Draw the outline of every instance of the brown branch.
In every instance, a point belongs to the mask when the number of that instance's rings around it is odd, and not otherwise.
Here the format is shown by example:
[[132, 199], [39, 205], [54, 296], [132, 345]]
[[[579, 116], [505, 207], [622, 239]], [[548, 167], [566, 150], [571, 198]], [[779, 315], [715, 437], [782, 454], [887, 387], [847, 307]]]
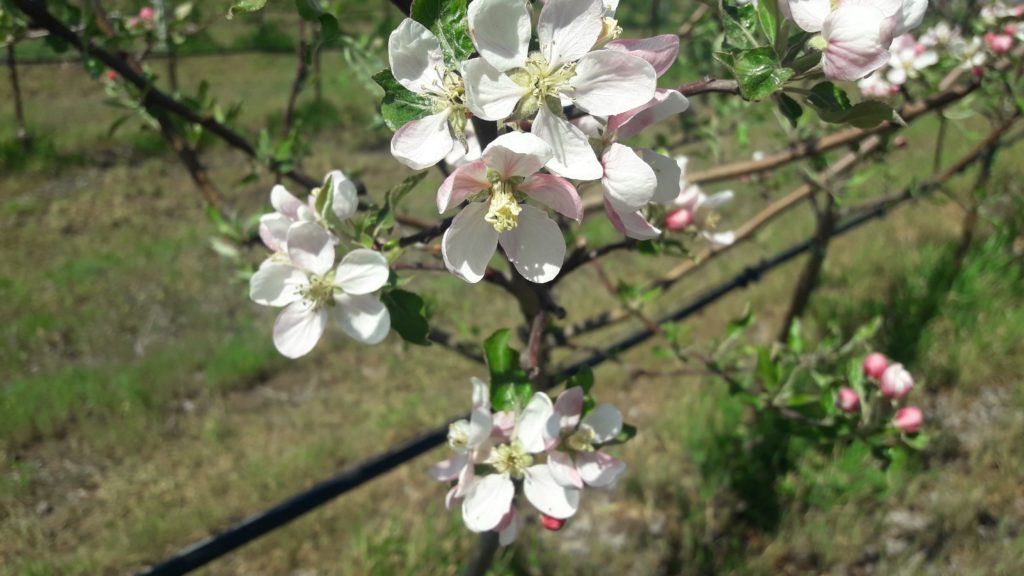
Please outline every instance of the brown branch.
[[6, 57], [13, 97], [13, 103], [15, 115], [16, 129], [16, 138], [26, 150], [31, 147], [31, 140], [29, 136], [23, 108], [22, 99], [17, 68], [15, 48], [15, 43], [13, 40], [6, 45]]
[[297, 49], [297, 61], [296, 74], [291, 87], [285, 111], [283, 126], [283, 134], [286, 138], [291, 131], [294, 120], [294, 112], [298, 97], [304, 86], [308, 73], [308, 67], [306, 63], [306, 53], [308, 49], [306, 38], [306, 30], [305, 21], [300, 18], [298, 25], [298, 33], [299, 39]]
[[733, 80], [721, 80], [711, 76], [706, 76], [699, 80], [680, 85], [676, 90], [686, 96], [692, 96], [707, 93], [718, 93], [739, 95], [739, 86], [737, 81]]
[[838, 213], [833, 195], [826, 192], [825, 197], [826, 206], [818, 215], [817, 224], [813, 247], [802, 271], [794, 290], [790, 305], [782, 323], [778, 340], [784, 342], [788, 339], [791, 328], [796, 319], [803, 315], [819, 279], [827, 253], [828, 247], [838, 220]]
[[681, 40], [690, 35], [701, 18], [706, 15], [710, 8], [707, 4], [700, 4], [691, 14], [685, 23], [680, 28], [677, 33], [680, 39]]

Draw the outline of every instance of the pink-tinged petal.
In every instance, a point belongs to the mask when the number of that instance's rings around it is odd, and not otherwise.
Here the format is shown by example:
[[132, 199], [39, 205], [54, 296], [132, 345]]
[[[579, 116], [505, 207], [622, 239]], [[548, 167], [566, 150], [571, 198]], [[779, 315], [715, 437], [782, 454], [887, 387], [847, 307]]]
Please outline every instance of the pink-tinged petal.
[[483, 277], [489, 262], [497, 247], [498, 235], [493, 226], [484, 220], [488, 207], [488, 203], [476, 202], [468, 205], [455, 217], [451, 225], [444, 235], [442, 241], [442, 253], [446, 266], [451, 272], [470, 283], [479, 282]]
[[621, 113], [643, 105], [654, 97], [656, 85], [656, 75], [653, 67], [643, 59], [621, 52], [602, 50], [587, 54], [578, 62], [575, 75], [570, 81], [572, 99], [580, 107], [591, 114], [599, 116], [609, 116]]
[[526, 62], [531, 31], [531, 22], [528, 3], [522, 0], [476, 0], [470, 3], [467, 16], [469, 31], [480, 55], [492, 65], [502, 71], [522, 67]]
[[496, 121], [504, 120], [512, 115], [518, 102], [528, 92], [527, 88], [518, 84], [482, 58], [475, 58], [464, 62], [462, 71], [466, 93], [466, 105], [475, 116], [485, 120]]
[[437, 38], [419, 22], [406, 17], [390, 35], [388, 43], [388, 52], [390, 68], [395, 79], [404, 87], [417, 94], [434, 93], [441, 92], [441, 83], [445, 69], [442, 51]]
[[398, 160], [410, 168], [416, 170], [421, 170], [435, 165], [449, 153], [454, 146], [455, 142], [448, 124], [451, 109], [447, 109], [441, 112], [408, 122], [395, 132], [391, 142], [391, 153]]
[[549, 170], [563, 177], [584, 181], [600, 179], [603, 172], [602, 166], [584, 133], [566, 120], [542, 106], [534, 120], [531, 132], [545, 141], [552, 149], [554, 156], [546, 165]]
[[670, 204], [679, 196], [681, 179], [682, 174], [678, 163], [673, 159], [657, 153], [649, 149], [640, 149], [640, 156], [648, 163], [655, 172], [657, 183], [652, 201], [663, 204]]
[[307, 354], [314, 348], [325, 330], [327, 319], [327, 312], [322, 308], [316, 309], [306, 302], [302, 301], [297, 301], [284, 308], [277, 318], [273, 330], [273, 340], [276, 348], [283, 355], [292, 359], [298, 358]]
[[328, 272], [334, 265], [335, 252], [332, 240], [327, 231], [319, 225], [311, 222], [301, 222], [290, 227], [287, 236], [287, 242], [288, 256], [295, 266], [308, 272], [321, 276]]
[[575, 489], [562, 486], [556, 482], [547, 464], [530, 466], [525, 472], [523, 483], [523, 491], [527, 498], [534, 507], [542, 513], [557, 519], [563, 519], [571, 517], [579, 509], [580, 491]]
[[656, 238], [660, 236], [661, 230], [650, 224], [639, 211], [631, 211], [620, 213], [613, 207], [606, 196], [604, 199], [604, 204], [607, 216], [615, 228], [628, 237], [639, 240], [648, 240]]
[[[475, 467], [474, 465], [467, 465], [459, 473], [454, 495], [457, 498], [463, 498], [473, 486], [476, 480]], [[470, 453], [470, 464], [472, 464], [474, 460], [474, 456]]]
[[581, 423], [581, 426], [586, 426], [592, 429], [595, 435], [594, 438], [596, 443], [602, 443], [610, 441], [614, 438], [621, 432], [623, 424], [623, 418], [621, 412], [616, 408], [609, 404], [601, 404], [586, 415]]
[[515, 507], [513, 506], [499, 525], [499, 545], [505, 547], [510, 545], [515, 542], [521, 529], [522, 522]]
[[282, 185], [276, 185], [272, 188], [271, 195], [271, 203], [277, 212], [283, 214], [293, 220], [298, 219], [298, 211], [305, 205], [293, 195]]
[[902, 10], [905, 4], [914, 0], [839, 0], [839, 6], [850, 5], [859, 5], [872, 7], [880, 11], [886, 18], [894, 16]]
[[491, 433], [491, 437], [499, 441], [506, 442], [511, 440], [511, 436], [515, 429], [516, 419], [516, 414], [512, 411], [503, 411], [493, 414], [493, 428]]
[[560, 394], [555, 403], [554, 408], [555, 412], [560, 416], [560, 427], [562, 430], [571, 429], [575, 429], [580, 420], [582, 412], [584, 399], [584, 392], [581, 387], [576, 386], [567, 390]]
[[605, 150], [601, 160], [604, 168], [604, 175], [600, 181], [606, 197], [619, 214], [634, 211], [648, 204], [654, 196], [657, 185], [657, 177], [653, 168], [649, 165], [630, 147], [618, 143], [614, 143]]
[[341, 294], [335, 296], [336, 306], [335, 318], [344, 332], [353, 339], [364, 344], [376, 344], [384, 340], [390, 331], [390, 314], [386, 306], [374, 295], [363, 295]]
[[529, 205], [522, 205], [522, 210], [518, 217], [518, 224], [515, 229], [501, 233], [499, 240], [510, 262], [514, 264], [518, 272], [526, 279], [535, 283], [545, 283], [551, 281], [558, 275], [564, 260], [565, 250], [565, 240], [556, 222], [549, 217], [544, 211]]
[[461, 454], [457, 454], [450, 458], [433, 465], [427, 469], [427, 475], [437, 481], [450, 481], [456, 479], [467, 464], [469, 460], [468, 452]]
[[483, 532], [492, 530], [497, 527], [511, 506], [515, 491], [513, 483], [507, 475], [493, 474], [487, 476], [477, 477], [464, 496], [462, 508], [463, 519], [466, 527], [475, 532]]
[[607, 132], [615, 135], [617, 140], [624, 140], [637, 134], [649, 126], [659, 122], [669, 117], [686, 111], [689, 107], [689, 100], [676, 90], [658, 89], [650, 101], [639, 107], [609, 118]]
[[605, 131], [605, 125], [600, 121], [594, 117], [589, 115], [583, 115], [570, 120], [571, 124], [579, 129], [589, 138], [598, 140], [602, 139], [602, 136]]
[[448, 176], [439, 188], [437, 194], [437, 206], [440, 214], [460, 204], [471, 195], [491, 187], [491, 183], [487, 180], [487, 167], [481, 159], [464, 165], [458, 168]]
[[822, 34], [828, 43], [824, 53], [823, 70], [827, 79], [851, 81], [864, 77], [886, 64], [890, 56], [882, 40], [884, 17], [875, 7], [859, 5], [842, 5], [827, 18], [822, 29]]
[[679, 49], [679, 37], [675, 34], [665, 34], [642, 39], [625, 39], [615, 40], [606, 44], [606, 49], [628, 53], [646, 60], [653, 68], [659, 78], [677, 61]]
[[560, 486], [569, 488], [582, 489], [584, 486], [584, 481], [571, 457], [566, 453], [558, 451], [549, 452], [547, 463], [553, 478]]
[[564, 216], [580, 221], [583, 215], [583, 204], [575, 187], [565, 179], [554, 175], [537, 173], [530, 176], [517, 187], [521, 191]]
[[579, 474], [588, 485], [596, 487], [607, 487], [613, 485], [626, 470], [626, 464], [622, 461], [601, 452], [591, 452], [587, 453], [577, 453], [576, 460]]
[[285, 244], [288, 230], [293, 222], [293, 221], [286, 216], [278, 212], [261, 215], [259, 229], [260, 237], [266, 247], [271, 250], [276, 252], [281, 250]]
[[331, 207], [333, 212], [338, 219], [342, 221], [346, 221], [354, 215], [358, 208], [358, 192], [354, 182], [347, 177], [341, 170], [333, 170], [327, 174], [324, 181], [325, 186], [329, 180], [331, 185], [332, 203]]
[[348, 294], [367, 294], [377, 291], [387, 283], [390, 273], [387, 259], [379, 252], [367, 249], [357, 249], [346, 254], [337, 268], [334, 283], [338, 287]]
[[549, 397], [541, 392], [536, 392], [520, 415], [515, 432], [515, 438], [521, 442], [523, 449], [530, 453], [540, 453], [544, 451], [546, 443], [544, 437], [558, 436], [557, 420], [552, 417], [554, 413], [552, 403]]
[[551, 71], [565, 64], [577, 61], [591, 50], [597, 41], [603, 28], [603, 20], [604, 7], [601, 0], [550, 0], [544, 5], [538, 20], [537, 30], [541, 51]]
[[256, 303], [261, 305], [279, 307], [288, 305], [300, 299], [300, 289], [308, 285], [308, 278], [305, 273], [290, 265], [270, 262], [260, 267], [250, 280], [250, 298]]
[[504, 180], [514, 177], [527, 177], [539, 171], [553, 156], [552, 148], [543, 140], [534, 134], [519, 132], [509, 132], [497, 138], [483, 150], [482, 159], [487, 167], [498, 172]]
[[474, 448], [483, 444], [491, 435], [493, 424], [493, 416], [488, 408], [483, 408], [477, 407], [471, 411], [468, 439], [468, 446]]
[[445, 499], [445, 506], [447, 510], [451, 509], [452, 505], [457, 498], [456, 493], [458, 490], [457, 486], [450, 489], [447, 493]]
[[832, 11], [831, 0], [780, 0], [779, 4], [784, 14], [789, 14], [794, 22], [802, 29], [807, 32], [819, 32], [822, 28], [826, 19]]
[[472, 404], [474, 408], [479, 408], [490, 411], [490, 392], [488, 383], [475, 376], [471, 378], [472, 392]]

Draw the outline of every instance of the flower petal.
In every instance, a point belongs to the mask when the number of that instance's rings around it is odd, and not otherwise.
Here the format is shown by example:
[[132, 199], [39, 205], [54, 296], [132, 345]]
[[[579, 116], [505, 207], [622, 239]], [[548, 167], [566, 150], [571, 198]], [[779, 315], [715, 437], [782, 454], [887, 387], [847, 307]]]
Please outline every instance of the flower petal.
[[519, 132], [509, 132], [497, 138], [483, 150], [482, 158], [487, 167], [497, 171], [505, 180], [514, 177], [527, 177], [537, 172], [552, 158], [553, 154], [551, 147], [543, 140], [534, 134]]
[[520, 414], [515, 432], [515, 438], [521, 442], [524, 450], [530, 453], [539, 453], [545, 450], [546, 438], [557, 437], [559, 433], [557, 426], [558, 420], [553, 418], [554, 412], [552, 403], [549, 397], [543, 392], [536, 392]]
[[284, 308], [277, 318], [273, 330], [273, 340], [276, 348], [284, 356], [294, 359], [305, 355], [313, 349], [323, 334], [326, 324], [326, 312], [323, 308], [316, 309], [304, 301], [296, 301]]
[[488, 209], [488, 203], [476, 202], [468, 205], [457, 215], [443, 237], [442, 244], [442, 253], [445, 264], [451, 272], [470, 283], [476, 283], [482, 279], [488, 264], [496, 249], [498, 238], [498, 234], [492, 225], [483, 219]]
[[471, 378], [472, 392], [472, 402], [474, 408], [481, 408], [489, 411], [491, 406], [490, 401], [490, 392], [488, 383], [475, 376]]
[[260, 237], [266, 247], [271, 250], [276, 252], [281, 250], [286, 244], [287, 233], [293, 221], [283, 214], [277, 212], [273, 212], [262, 215], [260, 219], [259, 231]]
[[345, 293], [358, 295], [372, 293], [384, 286], [387, 282], [390, 274], [387, 258], [379, 252], [367, 249], [356, 249], [345, 255], [337, 269], [334, 284], [342, 289]]
[[574, 126], [565, 119], [553, 113], [542, 105], [534, 120], [531, 132], [544, 140], [552, 149], [554, 156], [546, 165], [548, 169], [562, 177], [585, 181], [600, 179], [603, 171], [602, 167], [586, 135], [578, 128]]
[[491, 187], [491, 183], [487, 180], [487, 168], [482, 159], [465, 164], [458, 168], [448, 176], [439, 188], [437, 194], [437, 205], [439, 213], [443, 213], [451, 208], [460, 204], [471, 195]]
[[657, 153], [649, 149], [641, 149], [640, 154], [644, 161], [648, 163], [656, 173], [657, 185], [651, 201], [663, 204], [670, 204], [679, 196], [681, 179], [682, 175], [679, 165], [675, 160]]
[[557, 519], [563, 519], [571, 517], [579, 509], [580, 491], [575, 489], [562, 486], [556, 482], [547, 463], [529, 467], [525, 472], [523, 483], [523, 491], [530, 503], [542, 513]]
[[499, 545], [504, 547], [510, 545], [515, 542], [521, 529], [522, 522], [515, 507], [513, 505], [501, 523], [504, 525], [499, 532]]
[[551, 71], [565, 64], [577, 61], [593, 48], [603, 28], [603, 18], [604, 8], [602, 0], [548, 0], [542, 9], [538, 21], [537, 30], [541, 51]]
[[256, 303], [261, 305], [278, 307], [285, 306], [300, 299], [299, 288], [308, 285], [308, 279], [305, 273], [291, 265], [271, 262], [260, 267], [250, 279], [250, 298]]
[[898, 16], [899, 21], [896, 24], [893, 34], [895, 36], [901, 35], [917, 27], [922, 21], [929, 4], [928, 0], [903, 0]]
[[519, 191], [523, 192], [557, 212], [578, 222], [583, 218], [583, 205], [576, 188], [568, 181], [558, 176], [538, 173], [530, 176], [518, 186]]
[[624, 462], [602, 452], [577, 453], [577, 461], [578, 472], [587, 485], [598, 487], [606, 487], [614, 484], [625, 471], [627, 466]]
[[358, 192], [354, 182], [347, 177], [341, 170], [333, 170], [325, 176], [325, 185], [329, 179], [331, 183], [332, 205], [332, 211], [339, 220], [344, 221], [348, 220], [355, 213], [358, 208]]
[[558, 451], [553, 451], [549, 453], [547, 463], [553, 478], [562, 487], [581, 489], [584, 487], [584, 482], [572, 459], [568, 454]]
[[480, 55], [496, 68], [502, 71], [522, 67], [526, 62], [531, 31], [531, 21], [528, 3], [522, 0], [476, 0], [470, 3], [467, 16], [469, 31]]
[[335, 317], [342, 330], [352, 338], [364, 344], [376, 344], [384, 340], [390, 329], [390, 313], [384, 304], [374, 295], [335, 294], [335, 299], [337, 306]]
[[562, 430], [571, 429], [575, 429], [579, 422], [581, 417], [584, 399], [584, 392], [581, 387], [576, 386], [561, 393], [554, 404], [554, 410], [560, 417], [560, 427]]
[[605, 45], [606, 49], [629, 53], [646, 61], [653, 67], [659, 78], [677, 61], [679, 49], [679, 36], [675, 34], [665, 34], [642, 39], [623, 39], [611, 41]]
[[650, 101], [639, 107], [611, 117], [608, 120], [607, 132], [615, 135], [617, 140], [624, 140], [637, 134], [649, 126], [659, 122], [669, 117], [686, 111], [689, 107], [689, 100], [676, 90], [659, 89]]
[[826, 19], [821, 32], [828, 43], [824, 51], [823, 70], [827, 78], [835, 80], [856, 80], [865, 76], [886, 64], [890, 55], [882, 41], [884, 16], [875, 7], [860, 5], [842, 5]]
[[609, 219], [615, 228], [628, 237], [640, 240], [647, 240], [656, 238], [661, 235], [661, 230], [651, 225], [639, 211], [631, 210], [624, 212], [618, 212], [609, 201], [606, 195], [604, 201], [605, 210]]
[[831, 0], [780, 0], [779, 5], [784, 14], [788, 14], [797, 25], [806, 32], [819, 32], [822, 28], [825, 21], [832, 10]]
[[404, 87], [417, 94], [434, 93], [440, 92], [445, 68], [442, 51], [437, 38], [425, 26], [407, 17], [390, 35], [388, 43], [388, 54], [391, 71], [396, 80]]
[[277, 212], [283, 214], [293, 220], [298, 219], [298, 210], [304, 206], [303, 202], [290, 193], [283, 185], [276, 185], [272, 188], [271, 195], [271, 203]]
[[713, 244], [719, 246], [729, 246], [735, 242], [735, 232], [730, 231], [713, 233], [705, 231], [701, 233], [703, 237]]
[[517, 228], [500, 234], [499, 240], [510, 262], [514, 264], [518, 272], [527, 280], [537, 283], [544, 283], [556, 278], [563, 263], [566, 249], [564, 238], [556, 222], [549, 217], [544, 211], [529, 205], [522, 205], [522, 210], [518, 217]]
[[453, 149], [455, 142], [448, 124], [451, 109], [447, 109], [441, 112], [408, 122], [395, 132], [391, 142], [391, 153], [398, 160], [410, 168], [417, 170], [421, 170], [437, 164], [441, 160]]
[[507, 475], [497, 474], [477, 477], [465, 495], [462, 506], [462, 515], [466, 527], [475, 532], [483, 532], [491, 530], [498, 526], [510, 508], [515, 490], [513, 483]]
[[334, 266], [335, 251], [331, 238], [327, 231], [318, 224], [311, 222], [301, 222], [290, 227], [287, 236], [287, 246], [289, 259], [299, 268], [317, 275], [323, 275]]
[[630, 147], [618, 143], [614, 143], [605, 150], [601, 160], [604, 168], [604, 174], [601, 181], [605, 195], [618, 212], [623, 213], [643, 207], [654, 197], [658, 182], [654, 169], [649, 165]]
[[589, 53], [580, 60], [576, 67], [576, 75], [568, 82], [572, 88], [570, 95], [577, 105], [591, 114], [599, 116], [609, 116], [621, 113], [643, 105], [655, 97], [656, 75], [653, 67], [643, 59], [621, 52], [602, 50]]
[[473, 58], [463, 64], [462, 71], [466, 95], [466, 105], [474, 115], [484, 120], [499, 121], [511, 116], [518, 102], [528, 92], [527, 88], [520, 85], [482, 58]]
[[427, 475], [437, 481], [450, 481], [458, 477], [463, 468], [467, 465], [469, 458], [468, 452], [460, 454], [456, 454], [450, 458], [433, 465], [427, 469]]
[[602, 443], [610, 441], [614, 438], [621, 432], [623, 424], [623, 418], [621, 412], [616, 408], [609, 404], [601, 404], [592, 411], [587, 414], [582, 421], [581, 426], [588, 426], [594, 431], [596, 443]]
[[490, 438], [493, 426], [493, 418], [492, 414], [488, 408], [478, 408], [472, 410], [470, 418], [468, 440], [468, 447], [475, 448], [481, 445]]

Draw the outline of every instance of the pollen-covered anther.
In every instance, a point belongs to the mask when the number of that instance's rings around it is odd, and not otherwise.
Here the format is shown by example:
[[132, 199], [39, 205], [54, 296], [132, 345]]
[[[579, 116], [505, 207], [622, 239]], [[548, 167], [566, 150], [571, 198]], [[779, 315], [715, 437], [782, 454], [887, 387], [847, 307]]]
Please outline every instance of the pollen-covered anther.
[[333, 304], [335, 289], [333, 272], [322, 276], [311, 276], [309, 284], [303, 288], [301, 295], [304, 299], [310, 302], [317, 308]]
[[492, 465], [499, 474], [503, 474], [507, 473], [512, 478], [517, 479], [521, 479], [526, 471], [533, 463], [533, 456], [527, 452], [520, 441], [516, 440], [509, 444], [504, 444], [495, 448], [488, 462]]
[[492, 190], [489, 207], [484, 219], [493, 226], [496, 231], [500, 233], [515, 229], [518, 224], [518, 216], [521, 212], [522, 208], [512, 192], [508, 183], [499, 182], [495, 184]]

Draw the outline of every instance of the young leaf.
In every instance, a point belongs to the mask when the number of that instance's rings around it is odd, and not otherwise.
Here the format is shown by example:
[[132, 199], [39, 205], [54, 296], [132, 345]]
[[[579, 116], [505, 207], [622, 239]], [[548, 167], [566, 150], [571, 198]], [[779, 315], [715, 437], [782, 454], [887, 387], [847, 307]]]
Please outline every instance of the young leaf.
[[532, 385], [526, 373], [520, 366], [520, 360], [519, 353], [508, 345], [512, 332], [506, 328], [493, 333], [484, 343], [484, 352], [491, 378], [491, 398], [492, 408], [497, 411], [512, 410], [525, 406], [533, 393]]
[[742, 6], [723, 5], [722, 21], [725, 33], [725, 44], [729, 47], [748, 49], [759, 45], [754, 35], [756, 31], [758, 18], [757, 10], [752, 3]]
[[467, 59], [474, 51], [473, 43], [468, 31], [467, 10], [468, 0], [413, 0], [410, 12], [412, 18], [433, 32], [440, 44], [444, 55], [446, 64], [453, 68], [458, 68], [459, 63]]
[[227, 14], [227, 18], [230, 19], [236, 15], [254, 12], [261, 10], [265, 7], [267, 0], [236, 0], [229, 9]]
[[781, 67], [778, 63], [771, 48], [763, 47], [727, 54], [719, 53], [715, 55], [721, 62], [730, 68], [739, 84], [741, 95], [748, 100], [760, 100], [776, 92], [794, 73], [792, 69]]
[[779, 20], [779, 14], [777, 0], [759, 0], [757, 3], [757, 13], [761, 28], [768, 40], [769, 44], [775, 46]]
[[381, 299], [389, 311], [391, 318], [391, 326], [404, 340], [413, 344], [426, 346], [431, 344], [428, 338], [429, 326], [427, 318], [427, 308], [423, 299], [415, 293], [399, 289], [395, 289], [384, 293]]
[[385, 92], [381, 108], [381, 114], [386, 124], [391, 130], [396, 131], [410, 121], [420, 119], [432, 113], [431, 101], [423, 96], [413, 93], [400, 84], [393, 76], [390, 70], [386, 69], [372, 76], [374, 80]]
[[814, 107], [821, 119], [830, 123], [848, 123], [860, 128], [870, 128], [883, 121], [894, 119], [894, 111], [889, 105], [879, 101], [868, 100], [852, 105], [844, 90], [830, 82], [825, 81], [816, 85], [811, 89], [811, 93], [807, 98], [807, 102]]
[[781, 112], [789, 121], [794, 128], [797, 126], [798, 119], [802, 116], [803, 110], [802, 106], [792, 98], [784, 93], [777, 93], [776, 96], [779, 108]]
[[620, 433], [614, 438], [602, 444], [601, 447], [622, 444], [630, 440], [635, 437], [638, 431], [636, 427], [627, 423], [623, 423]]

